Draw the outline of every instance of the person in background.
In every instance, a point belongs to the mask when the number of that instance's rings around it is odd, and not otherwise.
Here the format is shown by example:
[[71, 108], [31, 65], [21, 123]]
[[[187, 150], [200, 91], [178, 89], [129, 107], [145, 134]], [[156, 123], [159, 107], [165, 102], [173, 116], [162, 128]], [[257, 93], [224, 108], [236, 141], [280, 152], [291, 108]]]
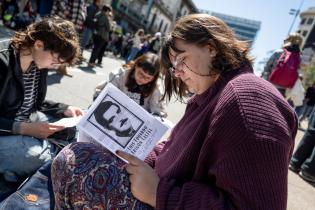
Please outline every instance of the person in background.
[[[97, 64], [98, 66], [102, 66], [102, 60], [104, 56], [109, 44], [112, 40], [113, 28], [114, 24], [116, 24], [115, 20], [114, 22], [113, 20], [113, 16], [112, 9], [111, 11], [106, 13], [109, 23], [110, 27], [109, 28], [108, 35], [109, 33], [108, 38], [108, 40], [105, 45], [101, 46], [103, 47], [101, 48], [97, 58]], [[108, 4], [107, 6], [111, 8]]]
[[[51, 12], [52, 17], [53, 16], [57, 16], [63, 19], [71, 21], [75, 26], [76, 31], [79, 33], [82, 31], [85, 18], [86, 18], [86, 7], [85, 0], [54, 0]], [[60, 72], [65, 72], [65, 74], [68, 74], [68, 70], [66, 65], [61, 65], [58, 70]], [[80, 55], [78, 62], [82, 60], [82, 55]]]
[[258, 77], [253, 73], [252, 60], [249, 55], [249, 48], [247, 43], [236, 38], [235, 34], [221, 19], [205, 14], [194, 14], [180, 17], [162, 46], [161, 55], [162, 68], [165, 72], [165, 95], [169, 100], [174, 94], [181, 98], [189, 92], [194, 94], [188, 102], [184, 116], [173, 129], [167, 141], [159, 143], [144, 161], [122, 151], [115, 153], [129, 162], [126, 164], [105, 149], [89, 143], [76, 143], [64, 148], [54, 160], [52, 166], [52, 176], [56, 205], [56, 209], [81, 209], [85, 208], [108, 209], [154, 209], [209, 210], [236, 209], [241, 210], [270, 209], [285, 210], [287, 205], [288, 167], [294, 144], [294, 140], [297, 130], [297, 118], [294, 111], [272, 84]]
[[54, 0], [51, 12], [51, 15], [55, 15], [67, 20], [71, 21], [75, 26], [77, 31], [80, 32], [82, 31], [84, 22], [86, 18], [86, 9], [85, 0]]
[[147, 49], [151, 52], [158, 54], [160, 50], [161, 46], [161, 34], [162, 33], [159, 32], [155, 33], [154, 37], [150, 40], [149, 49]]
[[[266, 80], [268, 80], [269, 81], [271, 73], [274, 70], [278, 63], [279, 59], [284, 52], [284, 49], [290, 52], [295, 53], [300, 53], [300, 48], [303, 39], [301, 35], [296, 33], [291, 33], [284, 41], [284, 43], [282, 49], [277, 49], [271, 56], [267, 62], [261, 76]], [[285, 98], [285, 94], [286, 88], [282, 87], [276, 85], [277, 88], [281, 93]]]
[[84, 22], [84, 28], [82, 34], [80, 45], [81, 47], [81, 51], [83, 51], [89, 43], [91, 39], [93, 34], [93, 30], [95, 29], [96, 25], [96, 24], [94, 21], [95, 14], [100, 11], [100, 10], [102, 6], [101, 1], [103, 0], [94, 0], [92, 4], [87, 7], [87, 14], [86, 18]]
[[53, 6], [54, 0], [39, 0], [39, 14], [41, 18], [42, 18], [50, 14]]
[[311, 114], [310, 114], [308, 126], [307, 130], [305, 132], [303, 137], [299, 143], [294, 153], [290, 162], [289, 169], [296, 173], [300, 173], [299, 174], [304, 180], [315, 183], [315, 111], [314, 108]]
[[14, 19], [17, 14], [18, 16], [19, 11], [19, 7], [16, 0], [6, 0], [1, 2], [1, 10], [0, 8], [1, 14], [1, 19], [3, 22], [4, 26], [11, 28], [13, 28], [15, 27], [14, 23]]
[[144, 31], [143, 29], [139, 29], [135, 34], [132, 40], [133, 42], [133, 43], [128, 56], [126, 60], [126, 64], [127, 63], [132, 60], [134, 60], [138, 52], [139, 52], [143, 37], [144, 37]]
[[109, 5], [103, 5], [102, 10], [98, 12], [95, 16], [94, 20], [96, 25], [94, 32], [94, 40], [93, 38], [94, 45], [89, 61], [88, 65], [91, 67], [95, 67], [96, 66], [95, 62], [98, 58], [98, 62], [102, 62], [100, 60], [102, 59], [104, 51], [103, 50], [106, 46], [109, 40], [110, 23], [109, 20], [109, 13], [111, 13], [112, 9]]
[[305, 104], [302, 112], [300, 116], [299, 114], [299, 124], [304, 120], [309, 117], [313, 110], [315, 105], [315, 82], [313, 82], [313, 84], [309, 87], [307, 89], [304, 100], [305, 100]]
[[95, 99], [106, 85], [109, 82], [114, 85], [150, 113], [163, 117], [167, 116], [165, 109], [165, 103], [161, 99], [161, 93], [160, 88], [158, 82], [160, 65], [158, 56], [152, 53], [147, 53], [137, 58], [135, 61], [134, 61], [114, 71], [109, 74], [109, 79], [104, 81], [97, 85], [93, 98]]
[[56, 17], [54, 18], [46, 18], [39, 22], [29, 26], [23, 31], [16, 32], [6, 46], [1, 45], [0, 58], [0, 174], [3, 175], [7, 182], [18, 182], [33, 173], [42, 165], [53, 158], [56, 154], [57, 148], [46, 139], [59, 131], [65, 128], [48, 122], [52, 120], [82, 115], [82, 111], [80, 108], [46, 100], [45, 99], [47, 88], [47, 69], [56, 69], [63, 64], [72, 64], [80, 53], [78, 37], [73, 24], [70, 22]]

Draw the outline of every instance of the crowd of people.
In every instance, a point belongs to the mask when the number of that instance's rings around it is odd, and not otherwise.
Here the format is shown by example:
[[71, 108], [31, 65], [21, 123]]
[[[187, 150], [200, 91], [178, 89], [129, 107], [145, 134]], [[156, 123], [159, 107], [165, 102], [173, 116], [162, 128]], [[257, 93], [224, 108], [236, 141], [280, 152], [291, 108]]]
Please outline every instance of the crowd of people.
[[[81, 0], [70, 1], [54, 0], [6, 0], [0, 2], [0, 14], [3, 25], [11, 29], [18, 30], [23, 29], [33, 22], [41, 20], [44, 17], [48, 15], [56, 15], [64, 19], [71, 21], [75, 25], [76, 29], [80, 36], [80, 42], [81, 50], [88, 49], [92, 49], [92, 54], [89, 60], [89, 66], [93, 68], [96, 64], [101, 65], [103, 56], [106, 51], [111, 51], [115, 55], [127, 61], [134, 59], [147, 52], [157, 53], [160, 48], [160, 41], [161, 33], [159, 32], [153, 35], [151, 34], [145, 34], [143, 29], [139, 29], [139, 31], [134, 33], [130, 31], [122, 31], [120, 26], [114, 21], [114, 15], [110, 5], [103, 5], [103, 0], [95, 0], [91, 1]], [[98, 43], [95, 45], [92, 43]]]
[[[18, 183], [39, 172], [41, 167], [47, 167], [52, 188], [42, 189], [50, 192], [43, 199], [51, 199], [55, 209], [250, 209], [287, 209], [288, 167], [306, 180], [315, 183], [315, 110], [315, 85], [308, 88], [303, 102], [298, 102], [294, 94], [303, 88], [299, 75], [301, 35], [291, 34], [284, 41], [283, 48], [276, 51], [268, 61], [261, 78], [253, 74], [253, 61], [248, 43], [238, 39], [230, 28], [220, 19], [206, 14], [196, 14], [184, 16], [178, 19], [169, 35], [165, 35], [162, 43], [162, 35], [159, 31], [153, 36], [140, 29], [133, 36], [115, 31], [114, 15], [111, 7], [95, 0], [88, 5], [83, 1], [21, 1], [7, 0], [1, 2], [1, 18], [5, 26], [14, 29], [19, 29], [12, 38], [0, 46], [0, 175], [7, 183]], [[101, 63], [105, 52], [108, 48], [127, 63], [109, 73], [109, 78], [96, 85], [93, 99], [97, 98], [101, 90], [110, 82], [122, 91], [151, 114], [166, 117], [165, 104], [174, 96], [180, 100], [189, 99], [184, 115], [172, 130], [170, 136], [155, 147], [144, 161], [122, 151], [117, 151], [117, 156], [93, 143], [72, 142], [77, 136], [72, 136], [68, 146], [60, 149], [50, 139], [68, 138], [69, 132], [76, 132], [75, 128], [67, 128], [51, 123], [61, 118], [83, 115], [82, 108], [46, 100], [47, 71], [82, 62], [82, 51], [92, 46], [92, 50], [88, 65], [92, 68]], [[120, 113], [120, 107], [106, 100], [96, 111], [95, 121], [122, 137], [133, 135], [136, 130], [128, 128], [123, 131], [114, 127], [114, 120], [127, 121], [106, 113], [110, 109]], [[300, 120], [308, 119], [309, 125], [294, 154], [294, 142]], [[6, 209], [10, 203], [16, 203], [18, 193], [14, 187], [0, 204], [0, 209]], [[27, 194], [23, 200], [36, 202], [42, 195]], [[116, 156], [128, 160], [127, 164]], [[20, 204], [25, 208], [29, 203]], [[31, 186], [26, 184], [20, 188]]]

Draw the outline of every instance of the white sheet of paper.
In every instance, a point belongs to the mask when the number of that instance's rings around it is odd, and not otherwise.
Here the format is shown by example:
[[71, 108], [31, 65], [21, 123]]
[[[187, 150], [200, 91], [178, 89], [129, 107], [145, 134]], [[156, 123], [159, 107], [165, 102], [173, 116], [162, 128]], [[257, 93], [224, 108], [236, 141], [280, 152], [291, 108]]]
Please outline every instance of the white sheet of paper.
[[121, 150], [133, 155], [143, 160], [172, 125], [168, 121], [167, 123], [156, 118], [150, 114], [116, 87], [109, 82], [97, 98], [89, 108], [87, 112], [80, 121], [77, 126], [79, 130], [83, 132], [83, 135], [79, 136], [80, 141], [89, 141], [93, 140], [105, 147], [114, 154], [117, 150]]
[[77, 117], [63, 118], [51, 124], [57, 125], [61, 125], [67, 127], [71, 127], [76, 126], [79, 122], [81, 120], [82, 116], [79, 116]]

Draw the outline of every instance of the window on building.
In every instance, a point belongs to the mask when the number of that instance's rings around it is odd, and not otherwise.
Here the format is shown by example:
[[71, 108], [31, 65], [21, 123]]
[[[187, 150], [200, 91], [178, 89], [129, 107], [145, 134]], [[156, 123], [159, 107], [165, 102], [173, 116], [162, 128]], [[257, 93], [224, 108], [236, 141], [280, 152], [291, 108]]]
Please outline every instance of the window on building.
[[163, 23], [163, 18], [160, 22], [160, 24], [158, 30], [158, 31], [162, 31], [161, 30]]
[[165, 33], [168, 27], [168, 24], [165, 24], [163, 32]]
[[313, 18], [309, 18], [307, 21], [307, 24], [310, 25], [312, 24], [314, 19]]
[[306, 19], [307, 18], [304, 18], [302, 19], [300, 24], [303, 25], [305, 23]]
[[307, 37], [306, 36], [308, 32], [309, 31], [303, 31], [302, 34], [303, 37]]

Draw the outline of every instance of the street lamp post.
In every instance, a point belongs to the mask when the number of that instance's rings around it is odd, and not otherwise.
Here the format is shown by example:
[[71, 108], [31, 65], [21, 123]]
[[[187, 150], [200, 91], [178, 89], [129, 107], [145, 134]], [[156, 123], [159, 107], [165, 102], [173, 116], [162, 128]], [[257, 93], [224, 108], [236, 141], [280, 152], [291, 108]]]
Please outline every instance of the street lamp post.
[[297, 17], [300, 13], [301, 8], [304, 2], [304, 0], [302, 0], [300, 4], [298, 9], [297, 10], [295, 9], [290, 9], [289, 15], [290, 13], [290, 15], [294, 15], [294, 17], [291, 25], [288, 32], [288, 36], [290, 34], [293, 27], [296, 19]]

